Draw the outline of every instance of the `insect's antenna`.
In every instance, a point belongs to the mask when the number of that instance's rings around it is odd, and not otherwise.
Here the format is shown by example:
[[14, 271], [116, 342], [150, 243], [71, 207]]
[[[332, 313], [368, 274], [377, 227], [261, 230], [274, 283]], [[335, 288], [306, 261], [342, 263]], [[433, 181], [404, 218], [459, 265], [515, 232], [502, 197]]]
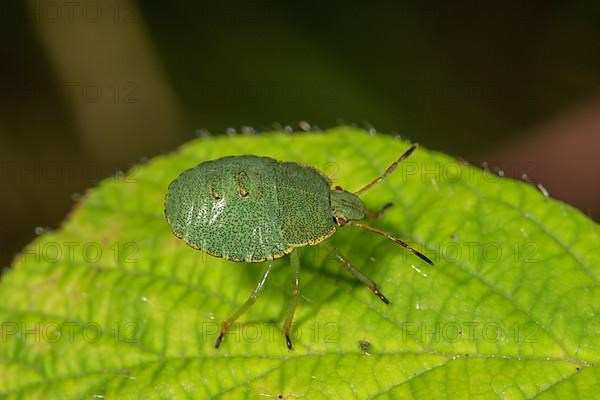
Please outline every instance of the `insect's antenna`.
[[384, 173], [362, 188], [354, 193], [357, 197], [367, 191], [380, 182], [387, 176], [395, 170], [399, 163], [405, 159], [419, 146], [415, 143], [406, 151], [393, 163], [388, 167]]
[[433, 266], [433, 262], [427, 257], [407, 244], [407, 243], [389, 233], [367, 225], [354, 221], [348, 221], [347, 224], [358, 227], [363, 228], [376, 233], [383, 236], [408, 250], [420, 258], [424, 261]]

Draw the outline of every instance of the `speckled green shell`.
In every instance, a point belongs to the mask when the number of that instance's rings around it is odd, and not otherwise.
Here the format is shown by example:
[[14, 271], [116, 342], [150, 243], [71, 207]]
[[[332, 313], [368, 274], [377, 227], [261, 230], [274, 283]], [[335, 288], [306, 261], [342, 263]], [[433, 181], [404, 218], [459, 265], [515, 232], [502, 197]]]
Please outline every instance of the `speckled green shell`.
[[281, 257], [299, 247], [318, 243], [335, 232], [335, 225], [332, 215], [330, 199], [330, 181], [315, 169], [292, 162], [282, 162], [270, 158], [246, 155], [226, 157], [205, 162], [185, 171], [170, 184], [165, 200], [165, 214], [174, 234], [193, 247], [213, 255], [235, 261], [258, 262]]

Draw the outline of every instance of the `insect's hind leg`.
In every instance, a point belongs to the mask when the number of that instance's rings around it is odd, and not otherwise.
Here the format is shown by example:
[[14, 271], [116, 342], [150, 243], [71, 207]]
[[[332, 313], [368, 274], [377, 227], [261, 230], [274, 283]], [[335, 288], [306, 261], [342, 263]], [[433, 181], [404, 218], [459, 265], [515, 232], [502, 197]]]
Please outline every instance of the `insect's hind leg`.
[[286, 315], [283, 329], [286, 340], [286, 344], [289, 350], [292, 350], [292, 343], [290, 337], [290, 333], [292, 322], [294, 316], [295, 310], [299, 301], [300, 296], [299, 275], [300, 264], [299, 255], [299, 251], [298, 249], [290, 253], [290, 263], [293, 269], [293, 273], [292, 296]]
[[364, 284], [380, 299], [386, 304], [389, 304], [389, 300], [383, 294], [376, 283], [362, 272], [351, 264], [348, 260], [344, 258], [334, 246], [330, 245], [331, 248], [339, 264]]
[[365, 209], [364, 213], [367, 218], [371, 220], [376, 220], [382, 217], [384, 214], [389, 208], [393, 206], [393, 203], [387, 203], [377, 211], [373, 211], [371, 210]]
[[270, 272], [272, 268], [272, 263], [270, 262], [267, 267], [262, 277], [257, 284], [251, 295], [243, 305], [236, 311], [225, 321], [222, 323], [221, 332], [215, 343], [215, 348], [219, 348], [224, 338], [227, 331], [235, 321], [253, 305], [260, 294], [262, 290]]

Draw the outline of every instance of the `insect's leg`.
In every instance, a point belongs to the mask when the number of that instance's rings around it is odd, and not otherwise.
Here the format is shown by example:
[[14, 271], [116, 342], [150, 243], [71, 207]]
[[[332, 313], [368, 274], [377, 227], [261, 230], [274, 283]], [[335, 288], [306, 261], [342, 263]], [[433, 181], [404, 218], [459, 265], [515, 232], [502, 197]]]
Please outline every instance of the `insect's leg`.
[[364, 213], [367, 218], [371, 220], [375, 220], [381, 218], [386, 211], [391, 207], [394, 205], [391, 203], [387, 203], [380, 209], [376, 211], [369, 210], [367, 209], [364, 210]]
[[362, 272], [352, 265], [348, 260], [344, 258], [334, 246], [329, 245], [333, 252], [339, 264], [343, 267], [364, 284], [380, 299], [386, 304], [389, 304], [389, 301], [383, 294], [376, 283]]
[[293, 269], [293, 279], [292, 296], [286, 315], [283, 329], [288, 349], [292, 350], [292, 343], [290, 337], [290, 332], [293, 318], [296, 307], [299, 301], [300, 296], [299, 275], [300, 264], [299, 255], [299, 251], [298, 249], [290, 253], [290, 263]]
[[367, 191], [371, 188], [379, 183], [395, 170], [399, 164], [409, 156], [418, 146], [418, 144], [413, 144], [410, 148], [403, 153], [399, 158], [388, 167], [384, 173], [376, 178], [371, 182], [359, 190], [353, 193], [357, 196], [361, 195]]
[[234, 322], [245, 312], [253, 305], [260, 294], [270, 272], [272, 267], [272, 263], [269, 263], [262, 277], [253, 291], [251, 295], [244, 304], [225, 321], [222, 323], [221, 332], [215, 344], [215, 348], [219, 348], [219, 347], [223, 340], [227, 331]]
[[434, 263], [426, 256], [420, 252], [408, 245], [407, 243], [391, 234], [371, 226], [366, 225], [356, 221], [349, 221], [347, 225], [359, 227], [376, 233], [383, 236], [411, 252], [417, 256], [430, 265], [434, 266]]

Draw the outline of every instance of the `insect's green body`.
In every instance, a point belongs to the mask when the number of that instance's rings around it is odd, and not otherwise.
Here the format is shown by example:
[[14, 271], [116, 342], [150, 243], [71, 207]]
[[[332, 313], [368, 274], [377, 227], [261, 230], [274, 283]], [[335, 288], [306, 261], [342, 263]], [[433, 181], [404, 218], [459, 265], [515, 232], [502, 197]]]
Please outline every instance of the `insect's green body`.
[[[299, 247], [318, 243], [333, 234], [336, 228], [334, 213], [344, 206], [339, 198], [340, 190], [331, 190], [331, 182], [315, 169], [292, 162], [281, 162], [267, 157], [249, 156], [233, 156], [205, 162], [184, 172], [170, 185], [165, 202], [165, 214], [174, 234], [193, 247], [215, 256], [235, 261], [258, 262], [279, 258]], [[356, 197], [346, 192], [357, 200], [358, 213], [362, 219], [362, 202]]]
[[[417, 145], [413, 145], [379, 177], [355, 193], [351, 193], [338, 186], [332, 189], [330, 180], [315, 169], [292, 162], [282, 162], [266, 157], [246, 155], [225, 157], [205, 162], [185, 171], [170, 184], [165, 200], [165, 216], [174, 234], [193, 247], [215, 256], [235, 261], [258, 262], [276, 259], [290, 253], [290, 263], [294, 271], [292, 298], [286, 316], [283, 328], [288, 348], [292, 349], [290, 333], [294, 311], [300, 299], [299, 273], [300, 267], [298, 253], [293, 252], [296, 248], [319, 243], [333, 234], [338, 226], [352, 225], [364, 228], [382, 235], [402, 246], [430, 264], [430, 260], [401, 240], [388, 233], [358, 222], [367, 216], [372, 219], [378, 218], [391, 204], [387, 204], [378, 212], [368, 211], [358, 196], [371, 188], [392, 172], [401, 161], [413, 152]], [[248, 300], [232, 315], [223, 324], [214, 347], [219, 347], [228, 329], [256, 300], [271, 270], [272, 263], [268, 263], [267, 269]], [[376, 295], [387, 304], [388, 300], [380, 291], [377, 284], [353, 266], [334, 248], [336, 258], [341, 265], [369, 288]]]

